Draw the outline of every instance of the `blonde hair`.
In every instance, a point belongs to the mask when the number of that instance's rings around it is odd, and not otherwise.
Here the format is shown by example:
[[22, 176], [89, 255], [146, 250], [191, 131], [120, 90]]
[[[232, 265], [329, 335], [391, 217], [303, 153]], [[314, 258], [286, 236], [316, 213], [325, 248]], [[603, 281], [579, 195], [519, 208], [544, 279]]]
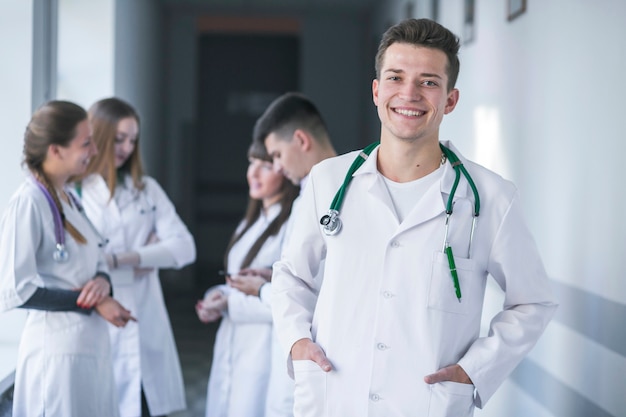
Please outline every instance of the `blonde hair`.
[[93, 104], [89, 110], [89, 118], [92, 129], [92, 138], [98, 150], [98, 154], [92, 158], [83, 178], [93, 173], [101, 174], [108, 186], [112, 198], [119, 179], [118, 174], [130, 174], [135, 189], [142, 190], [145, 186], [143, 179], [144, 172], [139, 150], [139, 135], [137, 139], [137, 144], [126, 162], [117, 169], [115, 165], [115, 142], [118, 124], [122, 120], [130, 117], [135, 119], [139, 126], [140, 121], [138, 114], [130, 104], [118, 98], [113, 97], [101, 100]]

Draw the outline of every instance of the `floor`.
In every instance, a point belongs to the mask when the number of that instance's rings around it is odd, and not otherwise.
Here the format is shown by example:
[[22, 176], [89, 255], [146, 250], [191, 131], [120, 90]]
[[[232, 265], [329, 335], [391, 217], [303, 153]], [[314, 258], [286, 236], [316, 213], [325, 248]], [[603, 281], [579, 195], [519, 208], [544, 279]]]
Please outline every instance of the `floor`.
[[218, 324], [214, 323], [207, 325], [200, 322], [197, 317], [194, 308], [197, 298], [197, 294], [187, 293], [166, 293], [166, 302], [179, 353], [185, 385], [187, 402], [187, 410], [172, 414], [168, 417], [204, 417], [207, 383], [210, 369], [214, 339]]

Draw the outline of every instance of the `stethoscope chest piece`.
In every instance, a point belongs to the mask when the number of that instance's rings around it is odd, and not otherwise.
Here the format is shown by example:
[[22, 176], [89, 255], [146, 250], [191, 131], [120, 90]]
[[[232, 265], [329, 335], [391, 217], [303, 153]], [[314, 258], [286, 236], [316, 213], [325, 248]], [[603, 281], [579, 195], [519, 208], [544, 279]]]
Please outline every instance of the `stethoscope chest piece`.
[[333, 236], [337, 234], [341, 230], [342, 224], [341, 220], [339, 217], [339, 212], [336, 210], [330, 209], [327, 215], [325, 215], [320, 219], [320, 223], [322, 226], [324, 233], [329, 236]]
[[61, 263], [67, 262], [69, 258], [69, 254], [64, 244], [60, 243], [57, 243], [56, 246], [55, 250], [53, 253], [53, 258], [56, 262]]

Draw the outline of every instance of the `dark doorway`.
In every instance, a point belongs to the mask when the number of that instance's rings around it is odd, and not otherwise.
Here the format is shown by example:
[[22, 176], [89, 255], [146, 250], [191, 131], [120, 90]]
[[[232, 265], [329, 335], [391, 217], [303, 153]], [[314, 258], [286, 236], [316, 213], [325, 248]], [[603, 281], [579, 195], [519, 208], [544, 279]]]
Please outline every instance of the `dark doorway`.
[[271, 101], [284, 92], [298, 90], [299, 38], [293, 34], [228, 34], [210, 33], [200, 35], [198, 49], [198, 103], [196, 151], [195, 202], [197, 259], [196, 264], [196, 288], [205, 288], [223, 282], [223, 278], [218, 276], [217, 271], [222, 269], [224, 251], [230, 237], [245, 212], [248, 190], [245, 176], [247, 167], [247, 150], [251, 142], [253, 125]]

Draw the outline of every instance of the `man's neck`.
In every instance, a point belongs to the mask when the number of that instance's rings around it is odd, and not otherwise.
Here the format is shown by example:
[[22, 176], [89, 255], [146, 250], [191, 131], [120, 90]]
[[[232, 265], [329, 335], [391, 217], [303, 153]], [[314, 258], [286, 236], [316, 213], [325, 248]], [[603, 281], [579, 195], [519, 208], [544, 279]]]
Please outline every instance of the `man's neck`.
[[442, 153], [437, 140], [431, 140], [427, 142], [421, 141], [402, 141], [397, 139], [392, 141], [381, 140], [381, 145], [378, 153], [377, 164], [378, 171], [387, 178], [393, 181], [402, 183], [415, 180], [423, 177], [431, 173], [440, 167], [442, 160]]
[[334, 157], [337, 155], [334, 149], [334, 148], [321, 147], [317, 149], [316, 150], [314, 154], [313, 163], [314, 164], [316, 164], [328, 158]]

